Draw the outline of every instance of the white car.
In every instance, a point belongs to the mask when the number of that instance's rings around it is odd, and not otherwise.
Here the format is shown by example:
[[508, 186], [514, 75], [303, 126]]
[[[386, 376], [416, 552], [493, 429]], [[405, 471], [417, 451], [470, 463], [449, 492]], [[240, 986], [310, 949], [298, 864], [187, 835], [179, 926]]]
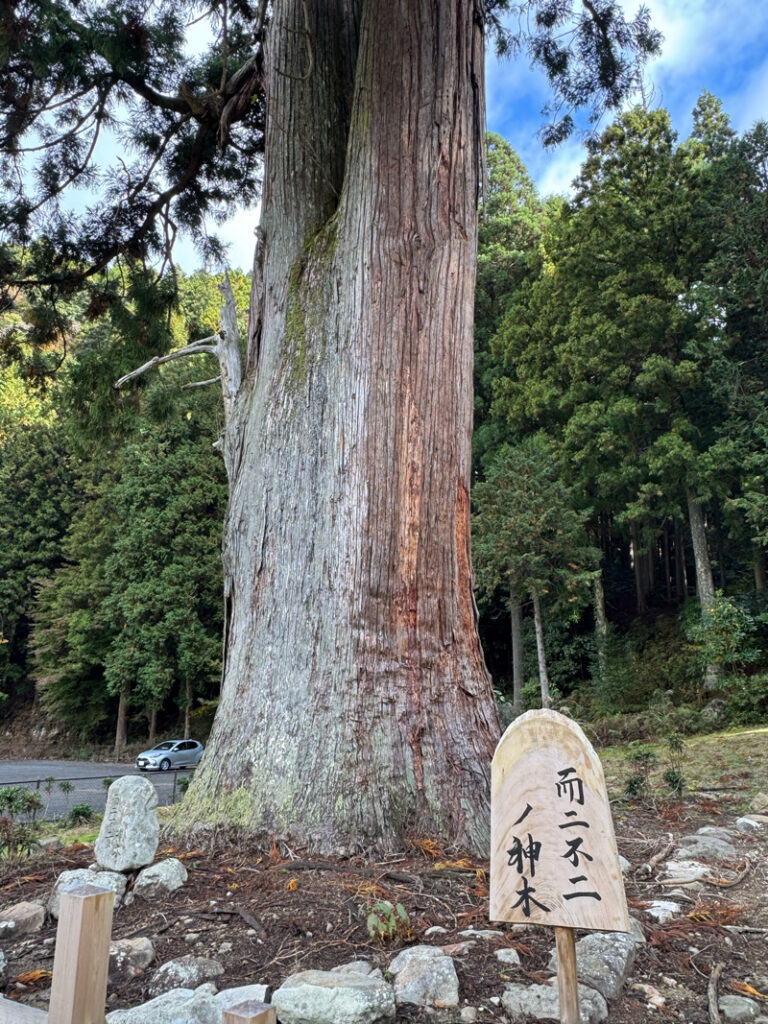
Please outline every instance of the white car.
[[204, 749], [203, 745], [197, 741], [187, 739], [163, 741], [148, 751], [140, 753], [135, 760], [136, 767], [142, 771], [167, 771], [172, 768], [176, 769], [180, 768], [196, 766], [201, 759]]

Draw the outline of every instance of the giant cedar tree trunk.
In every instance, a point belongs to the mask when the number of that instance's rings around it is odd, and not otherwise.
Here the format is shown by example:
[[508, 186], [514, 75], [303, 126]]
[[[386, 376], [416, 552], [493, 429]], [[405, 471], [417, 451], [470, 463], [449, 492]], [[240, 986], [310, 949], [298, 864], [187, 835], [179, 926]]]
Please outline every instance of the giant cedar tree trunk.
[[268, 96], [264, 198], [251, 315], [248, 369], [227, 430], [231, 491], [224, 541], [227, 623], [223, 691], [208, 750], [185, 803], [184, 816], [237, 823], [258, 834], [286, 837], [317, 850], [400, 847], [407, 834], [437, 834], [481, 851], [487, 845], [489, 764], [499, 729], [480, 647], [471, 592], [469, 517], [473, 295], [483, 62], [482, 26], [475, 0], [288, 0], [276, 6], [268, 44]]

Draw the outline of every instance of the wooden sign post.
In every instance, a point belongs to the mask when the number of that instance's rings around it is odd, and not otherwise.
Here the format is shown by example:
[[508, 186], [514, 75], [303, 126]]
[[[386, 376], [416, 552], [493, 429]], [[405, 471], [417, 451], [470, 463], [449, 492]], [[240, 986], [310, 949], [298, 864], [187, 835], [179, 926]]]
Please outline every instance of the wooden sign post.
[[501, 738], [492, 761], [491, 800], [490, 920], [545, 925], [555, 927], [561, 1024], [578, 1024], [579, 1018], [574, 929], [629, 932], [629, 918], [602, 766], [595, 752], [580, 727], [572, 720], [552, 710], [529, 711], [514, 721]]

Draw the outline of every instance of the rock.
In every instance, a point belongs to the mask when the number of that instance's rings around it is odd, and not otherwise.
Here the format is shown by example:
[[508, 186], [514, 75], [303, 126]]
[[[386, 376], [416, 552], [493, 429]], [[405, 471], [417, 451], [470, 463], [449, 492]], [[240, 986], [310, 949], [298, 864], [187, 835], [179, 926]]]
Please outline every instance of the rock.
[[138, 875], [133, 890], [134, 895], [146, 898], [172, 892], [181, 887], [187, 879], [188, 874], [182, 862], [175, 858], [168, 858], [143, 869]]
[[705, 723], [710, 726], [716, 726], [726, 724], [728, 717], [728, 704], [723, 700], [715, 698], [711, 700], [701, 709], [700, 716]]
[[659, 1009], [666, 1005], [666, 1000], [662, 994], [654, 986], [643, 983], [636, 983], [631, 985], [631, 990], [639, 992], [643, 994], [646, 1000], [649, 1005]]
[[104, 816], [99, 834], [95, 844], [95, 853], [98, 864], [112, 871], [130, 871], [151, 864], [156, 852], [159, 838], [159, 822], [156, 809], [158, 801], [155, 787], [148, 779], [138, 776], [124, 776], [110, 785]]
[[753, 818], [746, 816], [736, 819], [735, 826], [737, 831], [743, 834], [748, 834], [762, 829], [762, 824]]
[[504, 938], [504, 932], [499, 930], [489, 929], [476, 930], [471, 928], [458, 932], [459, 936], [463, 938], [478, 939], [489, 941], [499, 938]]
[[478, 1018], [479, 1012], [477, 1008], [473, 1006], [464, 1006], [460, 1012], [460, 1018], [462, 1022], [467, 1022], [467, 1024], [473, 1024]]
[[163, 994], [175, 988], [189, 988], [196, 987], [217, 977], [221, 976], [224, 972], [223, 966], [217, 961], [209, 958], [186, 955], [163, 964], [154, 974], [148, 989], [149, 995], [153, 997]]
[[395, 1021], [396, 1009], [392, 987], [385, 982], [369, 976], [309, 970], [290, 976], [273, 995], [272, 1003], [276, 1008], [280, 1024], [377, 1024]]
[[93, 872], [87, 869], [76, 869], [62, 872], [55, 883], [53, 891], [47, 905], [48, 913], [58, 920], [61, 896], [62, 892], [71, 890], [84, 885], [94, 885], [113, 890], [115, 894], [115, 907], [119, 906], [128, 881], [122, 874], [111, 871], [101, 871]]
[[453, 1007], [459, 1004], [458, 980], [452, 958], [433, 946], [415, 946], [404, 950], [396, 956], [389, 966], [389, 972], [395, 976], [394, 987], [395, 1002], [399, 1004], [406, 1003], [424, 1007]]
[[5, 954], [0, 949], [0, 982], [4, 981], [5, 977], [6, 969], [6, 961]]
[[713, 836], [726, 842], [730, 842], [734, 838], [735, 834], [732, 830], [719, 826], [703, 826], [697, 830], [697, 835]]
[[647, 908], [646, 913], [652, 918], [660, 924], [664, 924], [680, 914], [681, 910], [680, 905], [672, 901], [660, 900], [656, 900]]
[[57, 837], [51, 837], [38, 840], [37, 843], [38, 848], [49, 852], [53, 852], [61, 848], [62, 844], [60, 839]]
[[447, 934], [447, 929], [443, 927], [438, 925], [434, 925], [426, 929], [424, 933], [424, 937], [431, 937], [437, 935]]
[[751, 811], [761, 814], [764, 814], [768, 812], [768, 794], [759, 791], [752, 800], [749, 806]]
[[632, 865], [626, 858], [619, 854], [619, 861], [620, 869], [623, 876], [630, 870]]
[[718, 861], [726, 861], [736, 859], [737, 853], [735, 847], [728, 841], [711, 836], [695, 834], [682, 837], [678, 851], [678, 857], [686, 859], [701, 858], [705, 860]]
[[45, 914], [43, 906], [30, 902], [22, 901], [1, 912], [0, 913], [0, 923], [12, 923], [14, 937], [18, 937], [36, 933], [40, 931], [43, 925]]
[[760, 1014], [760, 1007], [758, 1003], [748, 998], [735, 995], [722, 995], [718, 1001], [719, 1008], [725, 1021], [731, 1024], [742, 1024], [756, 1020]]
[[374, 977], [383, 980], [383, 975], [381, 971], [373, 966], [369, 961], [359, 960], [340, 965], [331, 969], [331, 973], [344, 974], [356, 974], [370, 977]]
[[[508, 1015], [515, 1021], [528, 1015], [537, 1019], [560, 1019], [557, 982], [553, 984], [540, 985], [508, 984], [501, 999], [501, 1004]], [[608, 1017], [607, 1003], [600, 993], [584, 985], [578, 985], [579, 1014], [581, 1024], [598, 1024]]]
[[206, 984], [195, 989], [181, 988], [172, 990], [146, 1003], [127, 1009], [118, 1009], [107, 1014], [106, 1018], [107, 1024], [180, 1024], [221, 1024], [221, 1008], [217, 1000], [214, 985]]
[[682, 882], [689, 882], [698, 880], [705, 877], [709, 874], [710, 870], [707, 866], [696, 860], [672, 860], [667, 862], [664, 872], [664, 877], [670, 879]]
[[[576, 942], [576, 956], [578, 980], [598, 992], [607, 1000], [615, 999], [620, 993], [633, 965], [639, 941], [634, 933], [594, 932]], [[548, 967], [553, 971], [557, 971], [557, 953], [553, 950]]]
[[517, 950], [510, 948], [503, 948], [496, 951], [496, 957], [502, 964], [514, 966], [520, 965], [521, 961]]
[[137, 938], [117, 940], [110, 944], [109, 955], [109, 983], [114, 985], [127, 981], [143, 973], [155, 958], [155, 952], [152, 942], [146, 936]]
[[0, 938], [9, 938], [13, 936], [15, 931], [15, 921], [0, 921]]
[[223, 990], [215, 996], [216, 1002], [222, 1011], [230, 1009], [243, 1002], [253, 1001], [259, 1003], [268, 1003], [271, 992], [270, 986], [261, 984], [252, 984]]

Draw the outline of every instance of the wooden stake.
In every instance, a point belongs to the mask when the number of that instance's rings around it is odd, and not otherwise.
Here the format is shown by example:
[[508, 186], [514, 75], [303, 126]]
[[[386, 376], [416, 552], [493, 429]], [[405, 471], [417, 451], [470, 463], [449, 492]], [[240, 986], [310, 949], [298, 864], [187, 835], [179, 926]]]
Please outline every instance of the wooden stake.
[[115, 893], [111, 890], [88, 884], [62, 893], [53, 967], [53, 978], [48, 1017], [49, 1024], [104, 1024], [110, 941]]
[[267, 1004], [251, 1001], [246, 1001], [224, 1011], [222, 1017], [222, 1024], [277, 1024], [276, 1009]]
[[577, 974], [574, 929], [555, 926], [556, 947], [558, 962], [558, 983], [560, 1020], [561, 1024], [579, 1024], [579, 1012]]

